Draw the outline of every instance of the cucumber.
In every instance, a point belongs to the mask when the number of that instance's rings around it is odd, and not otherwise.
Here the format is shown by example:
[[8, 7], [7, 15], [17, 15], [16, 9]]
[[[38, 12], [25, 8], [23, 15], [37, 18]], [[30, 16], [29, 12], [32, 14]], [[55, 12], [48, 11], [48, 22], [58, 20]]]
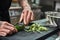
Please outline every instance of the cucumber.
[[24, 25], [20, 26], [21, 25], [15, 25], [15, 28], [19, 31], [25, 30], [23, 29], [25, 28]]

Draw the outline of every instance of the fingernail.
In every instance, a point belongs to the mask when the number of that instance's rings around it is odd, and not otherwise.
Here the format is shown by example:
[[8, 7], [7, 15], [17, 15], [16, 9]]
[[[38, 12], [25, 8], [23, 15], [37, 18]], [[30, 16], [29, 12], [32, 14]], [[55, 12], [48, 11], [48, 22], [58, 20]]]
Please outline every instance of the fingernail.
[[4, 32], [0, 32], [0, 36], [5, 36], [8, 35]]
[[2, 36], [6, 36], [7, 34], [6, 33], [2, 33], [1, 37]]
[[13, 29], [15, 28], [11, 27], [10, 26], [11, 30], [15, 30]]

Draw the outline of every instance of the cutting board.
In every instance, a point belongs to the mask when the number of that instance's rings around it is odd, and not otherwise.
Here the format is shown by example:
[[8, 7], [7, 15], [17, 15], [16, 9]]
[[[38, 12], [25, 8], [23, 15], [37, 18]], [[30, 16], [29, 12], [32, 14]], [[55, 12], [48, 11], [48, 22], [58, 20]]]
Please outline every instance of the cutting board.
[[[54, 27], [51, 27], [47, 26], [48, 30], [49, 31], [44, 31], [39, 33], [37, 32], [29, 32], [21, 31], [10, 36], [4, 37], [0, 37], [0, 39], [9, 40], [44, 40], [57, 32], [58, 29]], [[34, 21], [34, 24], [36, 22], [37, 24], [39, 20], [39, 24], [40, 23], [39, 19], [38, 21]]]

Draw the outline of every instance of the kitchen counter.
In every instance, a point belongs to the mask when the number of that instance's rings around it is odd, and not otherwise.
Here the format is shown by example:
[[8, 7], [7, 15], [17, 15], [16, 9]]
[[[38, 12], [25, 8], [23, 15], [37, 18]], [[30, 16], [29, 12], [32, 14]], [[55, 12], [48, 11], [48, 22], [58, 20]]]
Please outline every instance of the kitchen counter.
[[50, 37], [44, 40], [57, 40], [55, 39], [59, 36], [56, 34], [55, 34]]
[[[57, 28], [47, 26], [48, 30], [49, 31], [39, 32], [41, 33], [34, 32], [36, 33], [30, 32], [21, 31], [17, 33], [10, 36], [4, 37], [5, 39], [3, 40], [7, 39], [5, 40], [44, 40], [49, 37], [56, 33], [58, 30]], [[36, 21], [33, 22], [36, 23], [34, 22], [38, 23], [39, 22], [40, 24], [40, 20]]]

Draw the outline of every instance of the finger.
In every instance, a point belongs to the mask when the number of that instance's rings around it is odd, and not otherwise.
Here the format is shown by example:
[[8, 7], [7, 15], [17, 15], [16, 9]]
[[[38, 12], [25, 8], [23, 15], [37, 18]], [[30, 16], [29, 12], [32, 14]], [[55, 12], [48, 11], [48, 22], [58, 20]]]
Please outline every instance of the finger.
[[18, 32], [16, 28], [14, 26], [2, 25], [0, 28], [3, 28], [8, 29], [14, 32]]
[[6, 23], [9, 25], [6, 25], [10, 27], [12, 31], [17, 32], [17, 29], [14, 27], [15, 26], [9, 23]]
[[9, 26], [5, 25], [3, 28], [13, 31], [14, 31], [14, 27]]
[[7, 22], [3, 22], [2, 26], [3, 25], [13, 26], [15, 26]]
[[1, 28], [0, 31], [0, 32], [4, 32], [8, 34], [12, 34], [12, 32], [10, 30]]
[[13, 32], [14, 29], [14, 32], [17, 32], [17, 29], [14, 27], [15, 26], [9, 23], [6, 23], [9, 25], [6, 25], [10, 27]]
[[19, 22], [22, 22], [24, 16], [22, 12]]
[[0, 36], [6, 36], [8, 34], [4, 32], [0, 32]]
[[24, 13], [24, 24], [28, 23], [27, 22], [27, 16], [28, 14], [26, 10]]
[[31, 12], [29, 12], [27, 18], [27, 25], [31, 20]]
[[9, 23], [6, 24], [9, 26], [13, 26], [13, 27], [15, 26]]
[[31, 20], [34, 20], [34, 15], [32, 11]]
[[12, 31], [14, 33], [19, 31], [14, 27], [8, 26], [7, 26], [6, 25], [6, 29], [8, 29]]

